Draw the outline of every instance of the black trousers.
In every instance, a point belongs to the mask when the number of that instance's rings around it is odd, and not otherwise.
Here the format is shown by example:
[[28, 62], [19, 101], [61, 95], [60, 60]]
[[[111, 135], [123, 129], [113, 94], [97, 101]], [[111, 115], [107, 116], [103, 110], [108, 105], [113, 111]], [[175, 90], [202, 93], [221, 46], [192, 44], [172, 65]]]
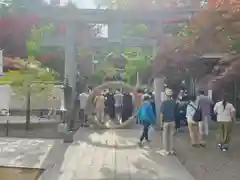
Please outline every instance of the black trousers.
[[181, 128], [180, 127], [181, 120], [180, 117], [177, 117], [175, 120], [175, 128], [177, 129]]
[[149, 140], [148, 137], [149, 128], [151, 124], [151, 123], [147, 121], [143, 121], [142, 123], [143, 127], [143, 131], [141, 137], [140, 136], [140, 141], [143, 141], [144, 139]]

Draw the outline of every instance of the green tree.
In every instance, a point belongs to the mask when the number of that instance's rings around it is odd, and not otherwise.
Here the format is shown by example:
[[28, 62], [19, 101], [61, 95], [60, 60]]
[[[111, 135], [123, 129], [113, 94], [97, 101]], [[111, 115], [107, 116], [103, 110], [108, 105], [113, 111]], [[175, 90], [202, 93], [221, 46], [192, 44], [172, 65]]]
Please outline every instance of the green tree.
[[95, 73], [94, 71], [93, 74], [89, 77], [88, 81], [90, 84], [94, 84], [97, 85], [103, 83], [103, 81], [104, 81], [106, 77], [110, 77], [115, 75], [117, 73], [117, 69], [113, 67], [115, 66], [114, 65], [108, 61], [103, 61], [105, 60], [101, 61], [100, 60], [99, 65], [98, 63], [95, 69]]
[[49, 84], [46, 86], [45, 82], [49, 81], [51, 82], [56, 80], [57, 74], [54, 72], [42, 67], [40, 62], [37, 61], [33, 58], [29, 58], [27, 62], [23, 61], [25, 60], [18, 59], [18, 61], [22, 61], [22, 63], [25, 63], [25, 68], [21, 69], [22, 70], [12, 71], [6, 72], [3, 77], [0, 78], [0, 83], [3, 84], [10, 84], [15, 93], [19, 96], [24, 98], [25, 96], [26, 108], [26, 129], [30, 128], [29, 127], [30, 121], [31, 102], [30, 101], [31, 93], [35, 96], [45, 93], [43, 94], [47, 96], [52, 95], [53, 85], [54, 84]]
[[5, 73], [4, 72], [4, 76], [0, 78], [1, 85], [2, 84], [8, 83], [13, 87], [14, 91], [20, 95], [25, 95], [26, 89], [27, 88], [28, 90], [28, 86], [31, 85], [31, 89], [33, 93], [38, 93], [42, 91], [44, 86], [43, 83], [46, 82], [51, 82], [55, 81], [58, 75], [58, 74], [53, 71], [50, 70], [42, 67], [40, 62], [35, 60], [34, 58], [29, 58], [27, 62], [26, 61], [21, 59], [17, 59], [17, 61], [21, 61], [26, 64], [24, 69], [17, 70], [13, 71], [9, 71]]
[[51, 23], [49, 23], [38, 27], [34, 26], [31, 30], [30, 36], [27, 42], [27, 47], [28, 55], [31, 56], [35, 57], [35, 59], [41, 60], [40, 57], [48, 56], [49, 55], [53, 55], [53, 56], [46, 60], [42, 60], [41, 62], [43, 67], [49, 68], [58, 73], [61, 80], [63, 80], [64, 74], [64, 52], [63, 48], [57, 47], [43, 47], [41, 44], [41, 40], [45, 35], [45, 37], [52, 36], [55, 30], [55, 26]]
[[[124, 70], [123, 77], [125, 79], [130, 83], [132, 84], [136, 83], [136, 79], [137, 73], [139, 73], [141, 79], [146, 73], [147, 75], [150, 68], [151, 60], [153, 53], [153, 47], [143, 47], [139, 48], [133, 47], [126, 47], [123, 52], [123, 53], [127, 58], [127, 62]], [[147, 1], [143, 0], [137, 0], [139, 1], [133, 0], [96, 0], [96, 3], [103, 7], [106, 7], [110, 9], [138, 9], [143, 7], [144, 3], [147, 3], [148, 6], [153, 6], [153, 2], [150, 0]], [[146, 24], [143, 24], [140, 23], [136, 24], [125, 24], [124, 26], [123, 35], [126, 37], [144, 37], [148, 36], [148, 28]]]
[[124, 70], [123, 77], [125, 79], [130, 83], [132, 84], [136, 83], [137, 72], [138, 73], [139, 73], [141, 80], [148, 71], [151, 64], [151, 48], [129, 48], [125, 49], [124, 53], [126, 56], [128, 60]]
[[34, 58], [41, 56], [44, 52], [44, 50], [41, 45], [41, 38], [44, 36], [50, 36], [54, 31], [54, 27], [52, 23], [51, 23], [38, 27], [36, 27], [36, 26], [31, 29], [29, 40], [27, 42], [27, 47], [28, 55], [31, 56], [36, 57]]

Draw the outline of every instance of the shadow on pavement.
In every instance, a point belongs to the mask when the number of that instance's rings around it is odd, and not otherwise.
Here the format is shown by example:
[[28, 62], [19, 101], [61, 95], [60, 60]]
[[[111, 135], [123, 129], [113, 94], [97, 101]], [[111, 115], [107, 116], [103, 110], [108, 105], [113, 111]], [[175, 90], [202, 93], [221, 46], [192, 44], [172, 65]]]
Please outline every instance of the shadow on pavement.
[[[182, 177], [188, 177], [183, 180], [193, 180], [187, 175], [182, 172], [181, 165], [175, 157], [164, 157], [160, 156], [157, 152], [160, 148], [161, 142], [161, 138], [157, 132], [152, 134], [152, 141], [150, 145], [146, 145], [142, 150], [135, 145], [139, 135], [137, 130], [110, 130], [105, 131], [101, 130], [97, 130], [89, 129], [82, 128], [77, 131], [74, 136], [74, 141], [70, 146], [78, 146], [83, 143], [102, 148], [114, 149], [114, 159], [113, 166], [109, 166], [103, 164], [100, 168], [99, 173], [100, 171], [102, 179], [133, 180], [182, 180], [181, 176]], [[43, 166], [46, 170], [41, 176], [40, 180], [57, 180], [61, 173], [61, 167], [65, 157], [64, 155], [70, 144], [64, 144], [57, 140], [56, 143], [46, 159], [47, 159]], [[124, 164], [121, 163], [122, 156], [127, 158], [128, 163]], [[124, 155], [120, 153], [135, 153], [135, 149], [137, 154], [128, 154]], [[111, 134], [113, 136], [117, 136], [117, 141], [115, 137], [111, 138]], [[132, 155], [136, 155], [136, 157], [131, 157]], [[176, 175], [180, 175], [179, 179]], [[107, 140], [112, 141], [107, 143]], [[95, 180], [101, 180], [100, 178]], [[131, 160], [131, 158], [135, 158]]]
[[236, 124], [234, 128], [233, 134], [229, 151], [227, 152], [221, 152], [217, 147], [217, 141], [216, 137], [217, 133], [215, 127], [211, 127], [210, 134], [206, 141], [207, 145], [206, 148], [202, 148], [196, 149], [191, 147], [188, 132], [180, 133], [176, 136], [175, 147], [177, 151], [177, 156], [184, 165], [189, 171], [197, 180], [201, 180], [205, 179], [210, 180], [239, 180], [240, 174], [240, 154], [239, 156], [240, 148], [240, 125]]
[[44, 173], [40, 176], [39, 180], [58, 180], [59, 177], [61, 172], [61, 167], [64, 160], [65, 154], [68, 148], [71, 144], [69, 143], [62, 143], [62, 141], [58, 140], [57, 140], [54, 145], [52, 149], [51, 149], [42, 166], [43, 169], [45, 169]]
[[[123, 180], [150, 180], [158, 178], [155, 173], [150, 173], [150, 171], [140, 169], [136, 169], [138, 170], [133, 174], [129, 175], [131, 174], [128, 172], [115, 172], [117, 171], [109, 168], [102, 168], [100, 171], [103, 175], [105, 177], [108, 179], [112, 179]], [[114, 174], [114, 177], [108, 175], [110, 174]]]
[[[180, 179], [173, 174], [169, 174], [159, 171], [159, 169], [153, 169], [155, 162], [154, 162], [147, 160], [140, 160], [134, 163], [133, 163], [131, 168], [134, 169], [134, 173], [132, 170], [131, 173], [128, 171], [118, 172], [117, 168], [113, 170], [114, 169], [107, 168], [105, 167], [100, 170], [100, 171], [105, 178], [107, 179], [126, 180], [182, 180], [181, 176]], [[184, 179], [187, 180], [189, 179]], [[114, 178], [113, 176], [114, 174]]]

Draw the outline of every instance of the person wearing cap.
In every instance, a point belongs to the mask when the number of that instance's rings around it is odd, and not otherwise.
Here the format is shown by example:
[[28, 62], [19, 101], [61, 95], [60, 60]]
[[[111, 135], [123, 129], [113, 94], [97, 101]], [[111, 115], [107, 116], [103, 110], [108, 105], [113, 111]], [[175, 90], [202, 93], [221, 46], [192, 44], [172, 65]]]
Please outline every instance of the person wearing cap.
[[145, 95], [143, 98], [143, 102], [139, 109], [138, 110], [136, 115], [137, 117], [138, 122], [143, 125], [143, 130], [140, 138], [139, 145], [141, 148], [143, 145], [143, 143], [142, 143], [144, 139], [148, 142], [150, 142], [149, 138], [148, 140], [149, 127], [156, 121], [156, 117], [152, 108], [151, 101], [151, 97], [149, 95]]
[[173, 150], [173, 137], [175, 126], [175, 121], [177, 110], [177, 106], [176, 101], [172, 98], [173, 94], [173, 92], [171, 89], [167, 88], [165, 90], [166, 98], [167, 99], [163, 101], [160, 108], [160, 118], [161, 124], [163, 127], [163, 154], [161, 155], [172, 155], [176, 153]]

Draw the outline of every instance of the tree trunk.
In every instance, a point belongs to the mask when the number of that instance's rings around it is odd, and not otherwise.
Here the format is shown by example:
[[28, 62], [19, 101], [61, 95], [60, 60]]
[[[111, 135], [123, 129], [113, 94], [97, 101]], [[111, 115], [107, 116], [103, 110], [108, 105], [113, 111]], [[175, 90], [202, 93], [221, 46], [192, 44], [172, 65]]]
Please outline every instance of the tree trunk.
[[31, 109], [31, 95], [30, 90], [30, 86], [29, 84], [27, 88], [26, 99], [26, 130], [29, 130], [30, 124]]

